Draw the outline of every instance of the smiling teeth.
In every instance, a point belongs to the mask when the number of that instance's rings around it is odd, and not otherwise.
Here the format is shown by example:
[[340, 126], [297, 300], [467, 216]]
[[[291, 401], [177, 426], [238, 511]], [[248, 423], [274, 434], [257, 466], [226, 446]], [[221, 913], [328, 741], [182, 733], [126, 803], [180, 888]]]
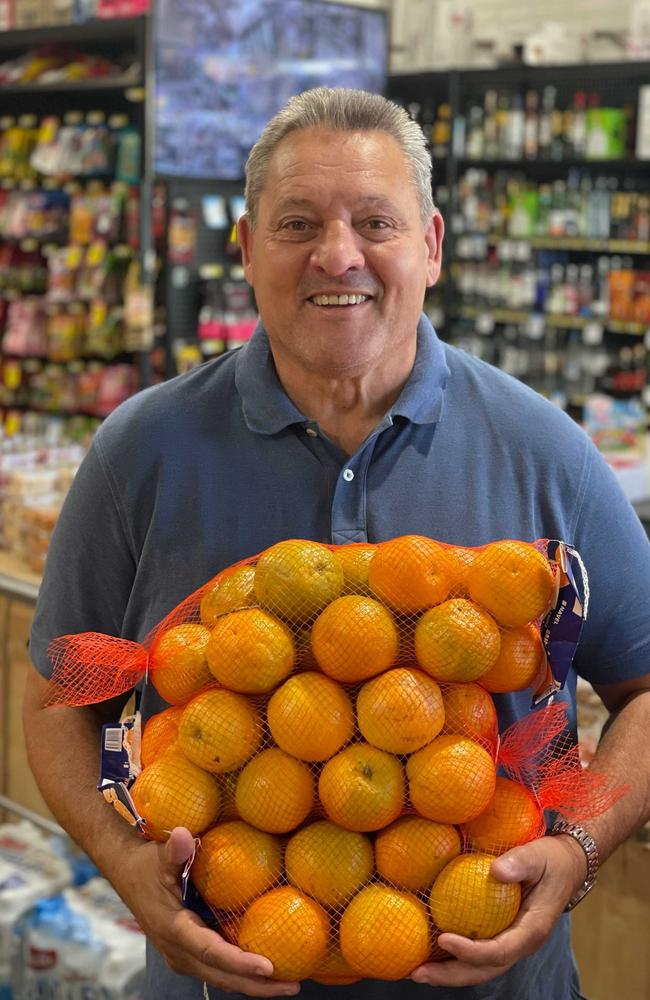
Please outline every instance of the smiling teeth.
[[369, 296], [363, 295], [353, 295], [318, 295], [313, 297], [313, 302], [318, 305], [323, 306], [330, 306], [334, 305], [338, 306], [353, 305], [359, 304], [366, 301]]

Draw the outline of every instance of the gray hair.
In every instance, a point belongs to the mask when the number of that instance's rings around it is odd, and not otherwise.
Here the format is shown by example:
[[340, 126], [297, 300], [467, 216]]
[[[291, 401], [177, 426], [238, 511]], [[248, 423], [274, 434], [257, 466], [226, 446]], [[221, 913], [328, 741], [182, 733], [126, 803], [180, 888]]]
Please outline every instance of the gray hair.
[[284, 107], [270, 120], [249, 154], [245, 167], [246, 177], [245, 194], [246, 212], [251, 228], [255, 228], [259, 198], [265, 186], [270, 160], [275, 149], [282, 139], [292, 131], [313, 127], [343, 131], [380, 131], [391, 135], [402, 149], [419, 199], [422, 223], [427, 226], [434, 211], [432, 192], [432, 163], [421, 128], [404, 109], [380, 95], [360, 90], [321, 87], [305, 91], [292, 97]]

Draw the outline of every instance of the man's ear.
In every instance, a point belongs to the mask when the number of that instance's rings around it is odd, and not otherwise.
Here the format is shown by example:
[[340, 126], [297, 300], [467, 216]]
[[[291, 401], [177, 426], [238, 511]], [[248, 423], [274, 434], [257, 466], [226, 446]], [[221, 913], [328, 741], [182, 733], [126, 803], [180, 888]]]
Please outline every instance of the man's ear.
[[444, 235], [444, 222], [442, 216], [436, 208], [425, 230], [425, 240], [428, 248], [427, 265], [427, 279], [426, 283], [427, 287], [431, 287], [436, 284], [440, 274], [442, 263], [442, 246]]
[[237, 235], [238, 241], [242, 254], [242, 261], [245, 278], [252, 287], [253, 283], [252, 246], [253, 246], [254, 233], [247, 215], [243, 214], [240, 218], [237, 224]]

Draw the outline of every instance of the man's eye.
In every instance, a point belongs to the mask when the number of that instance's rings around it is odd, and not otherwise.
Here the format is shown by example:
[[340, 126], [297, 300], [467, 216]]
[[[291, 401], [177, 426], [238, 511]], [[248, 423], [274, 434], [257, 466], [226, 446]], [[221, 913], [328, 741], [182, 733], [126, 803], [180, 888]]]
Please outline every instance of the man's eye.
[[290, 219], [283, 223], [281, 228], [293, 232], [305, 232], [308, 228], [308, 224], [304, 220], [298, 219]]
[[365, 226], [368, 228], [375, 230], [380, 230], [389, 228], [389, 224], [386, 219], [376, 218], [371, 218], [366, 221]]

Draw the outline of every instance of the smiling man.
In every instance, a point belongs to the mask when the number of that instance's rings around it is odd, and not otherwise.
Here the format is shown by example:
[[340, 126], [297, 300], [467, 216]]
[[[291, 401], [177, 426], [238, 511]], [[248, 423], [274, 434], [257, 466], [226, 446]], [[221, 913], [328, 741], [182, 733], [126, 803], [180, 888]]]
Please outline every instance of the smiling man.
[[[247, 162], [246, 209], [239, 231], [247, 277], [255, 292], [262, 321], [248, 346], [127, 401], [101, 427], [71, 489], [54, 534], [29, 645], [35, 666], [25, 696], [25, 730], [32, 767], [52, 811], [107, 875], [136, 915], [149, 938], [147, 1000], [293, 995], [360, 1000], [574, 1000], [580, 996], [564, 911], [590, 885], [596, 855], [602, 861], [649, 815], [647, 734], [650, 727], [650, 545], [633, 511], [589, 439], [567, 416], [510, 377], [440, 342], [422, 311], [424, 293], [440, 276], [443, 224], [431, 198], [431, 165], [421, 131], [403, 110], [375, 94], [334, 89], [309, 91], [293, 99], [266, 127]], [[590, 611], [573, 669], [561, 695], [574, 725], [576, 675], [590, 679], [611, 713], [611, 722], [592, 765], [629, 789], [625, 797], [581, 832], [572, 829], [511, 850], [493, 863], [493, 875], [526, 887], [525, 903], [511, 928], [485, 942], [443, 933], [438, 940], [450, 959], [424, 965], [402, 982], [361, 982], [337, 988], [272, 981], [270, 961], [232, 946], [181, 905], [177, 880], [194, 844], [187, 830], [176, 829], [165, 846], [143, 842], [95, 792], [100, 722], [115, 719], [119, 706], [107, 704], [83, 709], [41, 709], [49, 640], [65, 632], [98, 631], [140, 640], [168, 611], [220, 569], [291, 536], [325, 542], [380, 541], [409, 532], [472, 547], [500, 538], [562, 538], [579, 549], [590, 573]], [[501, 727], [529, 712], [530, 692], [498, 696]], [[141, 699], [145, 719], [163, 706], [148, 683]]]

